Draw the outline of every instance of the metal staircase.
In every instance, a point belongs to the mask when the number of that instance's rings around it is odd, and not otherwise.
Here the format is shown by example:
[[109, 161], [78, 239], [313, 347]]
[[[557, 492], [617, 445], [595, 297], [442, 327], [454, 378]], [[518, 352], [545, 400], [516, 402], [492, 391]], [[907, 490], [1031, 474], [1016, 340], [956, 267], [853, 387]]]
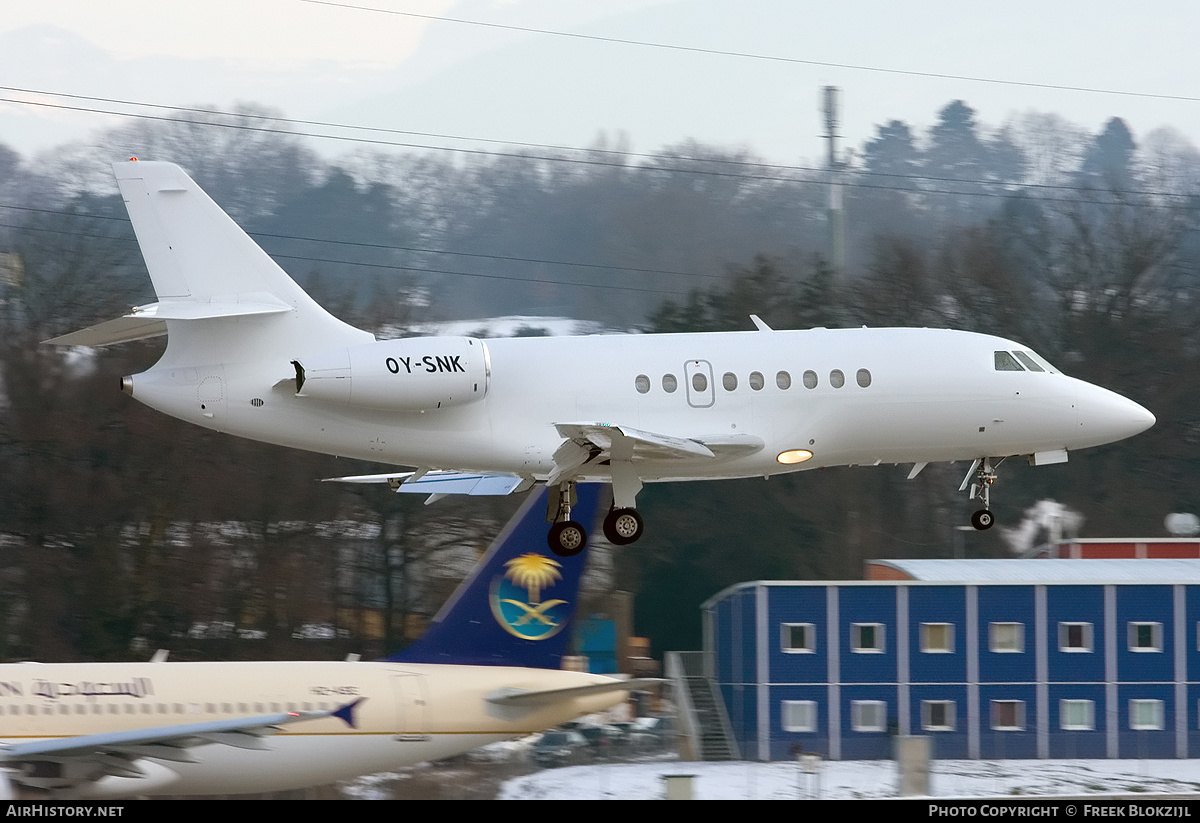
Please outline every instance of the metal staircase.
[[737, 743], [733, 736], [726, 712], [715, 683], [708, 675], [704, 652], [668, 652], [666, 656], [666, 674], [673, 687], [681, 737], [681, 755], [686, 759], [706, 761], [726, 761], [741, 759]]

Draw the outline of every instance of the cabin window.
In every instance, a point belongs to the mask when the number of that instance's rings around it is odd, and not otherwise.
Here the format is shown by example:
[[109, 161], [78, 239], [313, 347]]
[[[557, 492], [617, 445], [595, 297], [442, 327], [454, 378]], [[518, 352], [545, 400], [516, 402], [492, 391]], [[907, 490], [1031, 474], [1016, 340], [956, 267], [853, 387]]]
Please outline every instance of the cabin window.
[[1018, 731], [1023, 730], [1025, 725], [1025, 708], [1024, 701], [1014, 700], [991, 700], [992, 729]]
[[1095, 729], [1094, 714], [1094, 702], [1090, 700], [1060, 700], [1060, 727], [1064, 730], [1079, 730], [1083, 731]]
[[779, 389], [786, 390], [790, 388], [791, 384], [791, 378], [789, 372], [785, 371], [779, 371], [776, 376], [776, 382]]
[[816, 373], [811, 370], [806, 370], [803, 374], [802, 378], [804, 386], [809, 389], [813, 389], [817, 387], [818, 383], [818, 378]]
[[1059, 626], [1060, 652], [1092, 652], [1092, 623], [1071, 623], [1061, 622]]
[[884, 625], [876, 623], [856, 623], [851, 625], [851, 639], [853, 653], [884, 653]]
[[816, 638], [815, 625], [810, 623], [783, 623], [781, 627], [781, 633], [782, 651], [786, 653], [815, 653]]
[[817, 714], [817, 706], [815, 701], [799, 701], [783, 700], [781, 706], [782, 724], [784, 731], [795, 732], [816, 732]]
[[1137, 652], [1161, 652], [1163, 648], [1162, 637], [1162, 624], [1155, 622], [1130, 622], [1128, 629], [1129, 650]]
[[995, 351], [994, 356], [995, 370], [1002, 371], [1025, 371], [1020, 364], [1008, 351]]
[[856, 380], [859, 386], [863, 388], [866, 388], [870, 386], [872, 381], [871, 373], [866, 369], [859, 369], [856, 374]]
[[1132, 699], [1129, 703], [1129, 718], [1130, 728], [1134, 730], [1160, 730], [1164, 728], [1164, 708], [1162, 700]]
[[692, 383], [693, 389], [697, 392], [705, 392], [708, 387], [708, 380], [706, 374], [699, 372], [697, 372], [692, 375]]
[[844, 386], [845, 380], [844, 373], [840, 370], [836, 369], [830, 372], [830, 384], [835, 388], [840, 388]]
[[1042, 372], [1045, 370], [1031, 358], [1026, 352], [1020, 351], [1012, 352], [1018, 360], [1031, 372]]
[[644, 394], [649, 392], [651, 385], [649, 377], [643, 374], [637, 376], [635, 379], [635, 387], [638, 392]]
[[954, 640], [953, 625], [946, 623], [922, 623], [920, 630], [921, 651], [925, 653], [952, 653], [954, 649]]
[[665, 392], [670, 393], [675, 392], [678, 386], [676, 377], [672, 374], [665, 374], [662, 379], [662, 385]]
[[992, 652], [999, 653], [1023, 653], [1024, 649], [1023, 642], [1023, 624], [1015, 622], [991, 622], [989, 626], [989, 647]]
[[956, 714], [954, 701], [943, 701], [922, 701], [922, 729], [928, 731], [954, 731], [956, 724]]
[[723, 375], [722, 381], [724, 389], [731, 392], [737, 389], [738, 381], [737, 377], [733, 372], [728, 372]]
[[752, 389], [756, 391], [762, 390], [765, 384], [763, 375], [759, 372], [755, 371], [749, 375], [749, 384]]
[[852, 701], [851, 707], [852, 725], [853, 730], [859, 732], [881, 732], [886, 730], [886, 714], [887, 704], [883, 701], [863, 700], [861, 701]]

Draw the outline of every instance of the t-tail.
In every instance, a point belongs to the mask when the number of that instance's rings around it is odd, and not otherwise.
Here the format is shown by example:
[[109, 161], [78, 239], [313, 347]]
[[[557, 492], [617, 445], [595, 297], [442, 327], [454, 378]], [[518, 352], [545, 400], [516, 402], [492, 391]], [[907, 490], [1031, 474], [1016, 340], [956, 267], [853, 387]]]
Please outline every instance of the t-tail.
[[168, 347], [158, 366], [238, 362], [247, 356], [291, 358], [298, 349], [352, 345], [372, 341], [374, 337], [335, 318], [314, 302], [179, 166], [163, 162], [128, 161], [112, 165], [158, 300], [155, 304], [136, 307], [126, 316], [49, 341], [61, 345], [104, 345], [168, 334]]
[[[581, 577], [585, 571], [587, 551], [565, 558], [548, 553], [545, 535], [546, 488], [541, 487], [528, 498], [493, 543], [486, 554], [438, 613], [424, 635], [410, 647], [387, 660], [392, 662], [514, 666], [558, 669], [569, 644], [577, 610]], [[572, 516], [585, 525], [595, 524], [600, 507], [601, 484], [579, 484]]]

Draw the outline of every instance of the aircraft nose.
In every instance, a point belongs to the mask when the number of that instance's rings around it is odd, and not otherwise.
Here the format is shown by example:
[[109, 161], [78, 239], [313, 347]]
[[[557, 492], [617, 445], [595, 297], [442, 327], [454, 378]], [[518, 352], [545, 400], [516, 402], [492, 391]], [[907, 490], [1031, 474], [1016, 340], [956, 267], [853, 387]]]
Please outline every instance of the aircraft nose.
[[1078, 410], [1080, 429], [1083, 436], [1096, 444], [1115, 442], [1133, 436], [1150, 428], [1155, 424], [1156, 418], [1151, 412], [1139, 404], [1120, 395], [1097, 386], [1089, 386], [1079, 399]]

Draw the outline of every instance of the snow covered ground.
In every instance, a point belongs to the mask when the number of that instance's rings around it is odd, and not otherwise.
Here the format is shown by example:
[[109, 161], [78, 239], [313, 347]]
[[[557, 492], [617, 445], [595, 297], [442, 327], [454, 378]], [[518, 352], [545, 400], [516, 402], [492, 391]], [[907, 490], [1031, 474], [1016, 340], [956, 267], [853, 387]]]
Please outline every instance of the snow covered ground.
[[[795, 763], [702, 763], [662, 761], [641, 763], [580, 766], [546, 770], [507, 781], [501, 789], [500, 799], [659, 799], [665, 797], [664, 775], [693, 774], [693, 796], [697, 799], [783, 799], [806, 798], [843, 799], [896, 797], [897, 773], [894, 761], [844, 761], [823, 763], [819, 775], [803, 775]], [[935, 761], [931, 768], [931, 796], [944, 798], [1077, 795], [1131, 792], [1185, 794], [1200, 794], [1200, 760], [950, 761]]]

